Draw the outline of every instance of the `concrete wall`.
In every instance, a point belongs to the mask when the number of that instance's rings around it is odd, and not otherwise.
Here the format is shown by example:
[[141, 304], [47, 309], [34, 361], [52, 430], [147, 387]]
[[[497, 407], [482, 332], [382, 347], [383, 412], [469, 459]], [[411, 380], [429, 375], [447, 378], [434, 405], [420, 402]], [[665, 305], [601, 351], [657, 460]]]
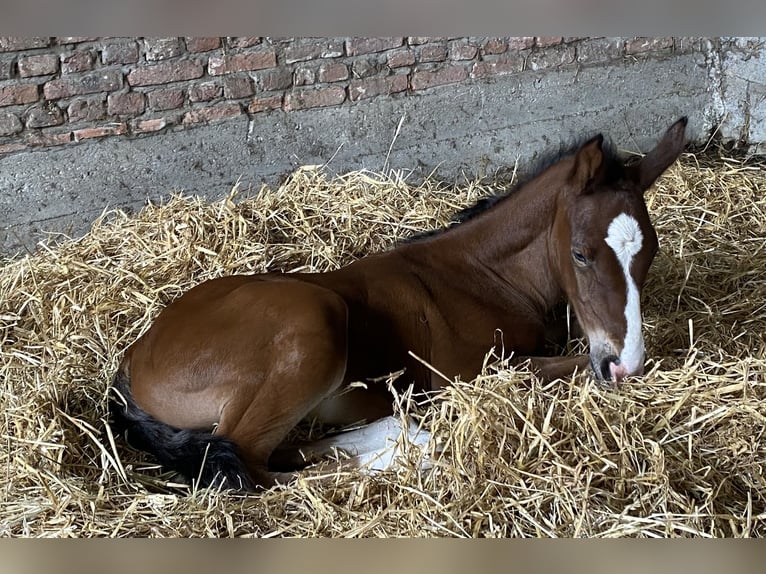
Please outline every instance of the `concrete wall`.
[[602, 130], [624, 149], [645, 151], [677, 116], [690, 116], [689, 138], [701, 144], [716, 130], [728, 139], [757, 144], [765, 141], [762, 46], [754, 39], [625, 38], [559, 38], [101, 39], [94, 38], [0, 39], [0, 125], [0, 249], [0, 253], [11, 254], [33, 249], [45, 230], [80, 235], [105, 208], [139, 209], [147, 198], [160, 199], [176, 189], [213, 198], [226, 194], [237, 180], [256, 191], [262, 182], [275, 182], [299, 165], [329, 162], [333, 171], [411, 169], [413, 179], [432, 173], [446, 180], [502, 173], [519, 160], [522, 167], [540, 153]]
[[755, 153], [766, 153], [766, 51], [764, 47], [764, 38], [721, 38], [719, 51], [713, 53], [718, 59], [718, 89], [713, 91], [716, 114], [720, 120], [720, 134], [724, 140], [732, 140], [749, 147]]

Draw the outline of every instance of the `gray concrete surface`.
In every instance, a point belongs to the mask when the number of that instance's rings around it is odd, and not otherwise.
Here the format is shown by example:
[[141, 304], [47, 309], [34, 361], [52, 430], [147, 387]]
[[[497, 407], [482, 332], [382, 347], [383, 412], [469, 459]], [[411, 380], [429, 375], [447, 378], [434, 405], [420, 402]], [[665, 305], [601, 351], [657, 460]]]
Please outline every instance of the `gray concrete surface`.
[[689, 139], [704, 143], [715, 125], [716, 111], [713, 104], [716, 83], [711, 80], [709, 57], [704, 54], [687, 54], [658, 59], [625, 61], [622, 65], [524, 73], [486, 81], [435, 88], [416, 95], [377, 99], [332, 108], [258, 114], [251, 121], [245, 116], [222, 123], [142, 138], [112, 138], [51, 149], [12, 154], [0, 158], [0, 253], [11, 255], [33, 249], [46, 230], [77, 236], [87, 232], [90, 222], [106, 208], [138, 209], [148, 198], [157, 200], [176, 190], [216, 198], [228, 193], [238, 178], [255, 192], [263, 182], [274, 183], [300, 165], [327, 163], [334, 172], [365, 168], [376, 171], [391, 168], [412, 171], [413, 181], [436, 170], [437, 177], [449, 181], [510, 170], [518, 159], [523, 170], [539, 153], [565, 146], [601, 131], [626, 150], [643, 151], [652, 145], [672, 121], [683, 115], [690, 116]]
[[763, 38], [723, 38], [726, 49], [722, 51], [720, 66], [720, 99], [716, 100], [717, 112], [721, 119], [720, 131], [724, 138], [751, 145], [752, 151], [756, 153], [766, 153], [766, 48]]

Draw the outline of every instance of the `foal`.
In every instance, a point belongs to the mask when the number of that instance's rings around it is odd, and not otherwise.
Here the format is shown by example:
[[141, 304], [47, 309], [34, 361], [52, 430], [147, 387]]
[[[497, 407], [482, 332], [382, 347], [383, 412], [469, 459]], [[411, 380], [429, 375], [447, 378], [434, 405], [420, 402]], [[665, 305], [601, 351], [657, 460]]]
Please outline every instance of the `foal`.
[[[333, 425], [380, 421], [373, 426], [322, 445], [334, 444], [357, 456], [350, 461], [362, 466], [371, 460], [359, 443], [375, 431], [399, 432], [391, 418], [392, 400], [381, 377], [405, 369], [398, 383], [422, 392], [440, 388], [446, 382], [412, 357], [411, 352], [448, 377], [469, 380], [478, 374], [499, 330], [505, 350], [527, 359], [545, 378], [557, 378], [590, 365], [596, 378], [616, 382], [644, 372], [644, 351], [639, 294], [659, 244], [642, 195], [683, 151], [686, 117], [670, 126], [660, 143], [639, 162], [628, 167], [604, 151], [600, 134], [475, 217], [439, 233], [360, 260], [333, 272], [231, 276], [204, 282], [177, 299], [160, 314], [151, 328], [127, 350], [113, 384], [120, 396], [111, 407], [118, 428], [127, 429], [129, 442], [155, 455], [160, 463], [206, 485], [223, 483], [229, 487], [255, 488], [292, 476], [275, 473], [268, 460], [290, 430], [306, 416]], [[564, 297], [569, 301], [589, 341], [589, 356], [544, 357], [546, 316]]]

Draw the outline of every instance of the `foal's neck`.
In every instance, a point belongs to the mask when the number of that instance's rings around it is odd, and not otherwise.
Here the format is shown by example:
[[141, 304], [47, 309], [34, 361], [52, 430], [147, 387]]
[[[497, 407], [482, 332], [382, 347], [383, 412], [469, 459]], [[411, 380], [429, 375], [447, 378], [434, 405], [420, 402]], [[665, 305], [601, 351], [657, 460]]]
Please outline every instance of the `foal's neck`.
[[550, 252], [551, 233], [557, 208], [557, 197], [560, 192], [562, 179], [559, 175], [565, 166], [554, 166], [517, 190], [485, 212], [439, 236], [435, 237], [429, 242], [437, 256], [447, 260], [458, 257], [461, 265], [470, 267], [467, 281], [475, 281], [478, 288], [483, 284], [477, 279], [484, 277], [504, 285], [510, 297], [521, 298], [539, 313], [547, 313], [561, 298], [563, 293], [559, 283]]

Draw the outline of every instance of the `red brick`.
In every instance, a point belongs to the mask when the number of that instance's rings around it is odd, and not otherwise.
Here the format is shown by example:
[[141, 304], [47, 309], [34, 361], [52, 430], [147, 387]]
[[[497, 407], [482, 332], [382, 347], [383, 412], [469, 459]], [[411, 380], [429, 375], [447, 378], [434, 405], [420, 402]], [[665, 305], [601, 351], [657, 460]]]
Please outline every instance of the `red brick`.
[[413, 73], [411, 83], [412, 89], [417, 90], [425, 89], [437, 86], [460, 82], [464, 80], [468, 77], [468, 69], [462, 66], [452, 65], [433, 71], [417, 71]]
[[85, 139], [89, 139], [113, 135], [121, 135], [127, 133], [127, 123], [115, 123], [104, 126], [93, 128], [85, 128], [73, 131], [72, 134], [74, 141], [77, 142]]
[[546, 47], [558, 45], [563, 42], [563, 37], [535, 37], [535, 44], [539, 47]]
[[109, 95], [107, 101], [107, 110], [110, 115], [135, 115], [143, 113], [145, 106], [145, 97], [143, 93], [135, 92], [129, 92], [127, 93], [114, 93]]
[[236, 49], [240, 49], [247, 48], [260, 44], [262, 41], [262, 37], [227, 37], [227, 43], [230, 48]]
[[402, 46], [404, 41], [404, 37], [384, 37], [382, 38], [352, 38], [346, 41], [346, 50], [348, 55], [352, 56], [357, 55], [384, 51]]
[[349, 75], [347, 65], [340, 63], [331, 63], [329, 64], [322, 64], [319, 69], [318, 77], [320, 82], [333, 82], [345, 80], [347, 79]]
[[35, 107], [29, 110], [26, 121], [27, 128], [38, 128], [54, 126], [62, 124], [64, 120], [63, 114], [61, 110], [58, 106], [50, 104], [42, 107]]
[[469, 44], [452, 44], [449, 49], [449, 59], [454, 60], [470, 60], [475, 59], [478, 53], [478, 49], [476, 46]]
[[330, 41], [322, 45], [322, 50], [320, 54], [320, 58], [335, 58], [344, 56], [346, 54], [344, 44], [344, 42], [340, 41]]
[[286, 89], [292, 86], [293, 75], [290, 69], [281, 67], [256, 73], [253, 76], [259, 89], [263, 91], [269, 91]]
[[24, 104], [31, 103], [37, 101], [39, 97], [37, 85], [31, 84], [18, 84], [8, 86], [0, 87], [0, 107], [5, 106]]
[[179, 56], [183, 51], [183, 47], [180, 38], [174, 37], [168, 38], [150, 38], [144, 39], [145, 55], [147, 61], [160, 61]]
[[138, 46], [136, 42], [131, 42], [127, 43], [119, 43], [109, 44], [103, 47], [101, 57], [102, 63], [106, 65], [121, 64], [136, 63], [139, 58]]
[[633, 54], [668, 49], [673, 47], [673, 38], [661, 37], [652, 37], [648, 38], [637, 38], [631, 41], [626, 42], [625, 47], [626, 54]]
[[29, 132], [25, 135], [25, 139], [28, 145], [33, 146], [51, 146], [67, 144], [71, 142], [73, 137], [71, 131], [59, 132], [44, 129], [39, 132]]
[[599, 38], [591, 40], [584, 40], [577, 45], [577, 59], [579, 63], [587, 64], [592, 63], [601, 63], [614, 59], [621, 58], [623, 54], [623, 40], [620, 38]]
[[356, 78], [364, 78], [377, 75], [381, 72], [382, 65], [378, 58], [359, 58], [354, 61], [352, 65], [352, 76]]
[[106, 114], [104, 102], [99, 99], [77, 99], [72, 102], [67, 109], [67, 114], [70, 122], [87, 121], [93, 121], [103, 119]]
[[507, 39], [507, 43], [508, 49], [513, 50], [523, 50], [531, 48], [535, 43], [535, 37], [511, 37]]
[[248, 97], [254, 94], [253, 81], [248, 77], [235, 77], [234, 76], [225, 78], [224, 83], [224, 97], [227, 99], [238, 99]]
[[46, 145], [60, 145], [68, 143], [72, 141], [73, 137], [73, 133], [68, 131], [61, 133], [43, 133], [43, 140]]
[[294, 70], [293, 77], [293, 84], [296, 86], [310, 85], [315, 83], [316, 79], [316, 71], [312, 68], [302, 67], [298, 67]]
[[135, 120], [131, 125], [133, 133], [144, 133], [155, 132], [161, 130], [169, 125], [168, 121], [164, 118], [158, 118], [154, 119], [147, 119]]
[[209, 101], [219, 97], [222, 95], [222, 87], [216, 82], [205, 82], [203, 83], [197, 84], [190, 86], [188, 90], [189, 94], [189, 98], [191, 102], [196, 102]]
[[310, 108], [324, 107], [338, 105], [344, 102], [346, 97], [346, 93], [344, 88], [335, 86], [325, 88], [297, 90], [287, 93], [285, 97], [284, 106], [285, 110], [289, 111]]
[[352, 101], [357, 101], [374, 97], [380, 95], [386, 95], [401, 92], [407, 90], [408, 86], [408, 77], [404, 74], [399, 74], [381, 78], [371, 78], [363, 80], [352, 80], [349, 86], [349, 99]]
[[392, 51], [387, 54], [387, 63], [388, 67], [393, 69], [396, 68], [413, 65], [415, 62], [415, 55], [413, 51], [406, 48]]
[[0, 52], [19, 51], [29, 49], [48, 47], [51, 43], [51, 37], [0, 37]]
[[211, 51], [220, 47], [221, 45], [221, 41], [219, 37], [186, 37], [186, 46], [188, 51], [194, 53]]
[[419, 48], [418, 58], [420, 62], [433, 62], [444, 61], [447, 56], [447, 51], [446, 46], [439, 44], [426, 44]]
[[285, 59], [285, 63], [289, 64], [319, 58], [321, 53], [321, 49], [316, 43], [310, 43], [308, 44], [293, 44], [285, 46], [283, 52]]
[[23, 130], [23, 125], [17, 116], [12, 113], [6, 112], [4, 113], [0, 113], [0, 136], [8, 136], [16, 134]]
[[98, 37], [56, 37], [56, 43], [60, 45], [64, 45], [84, 42], [97, 40]]
[[[151, 91], [147, 93], [148, 105], [150, 109], [158, 111], [181, 108], [184, 104], [184, 91], [181, 89], [160, 89]], [[194, 87], [190, 88], [190, 92]]]
[[316, 39], [294, 42], [286, 46], [283, 51], [285, 59], [285, 63], [289, 64], [304, 61], [321, 58], [332, 58], [339, 57], [344, 55], [344, 46], [342, 42], [336, 41], [328, 41], [322, 42]]
[[482, 45], [482, 53], [486, 55], [500, 54], [506, 52], [508, 48], [508, 43], [504, 39], [496, 38], [488, 38]]
[[18, 63], [18, 68], [20, 77], [42, 76], [57, 73], [59, 65], [59, 60], [57, 56], [53, 54], [39, 54], [30, 56], [19, 58]]
[[419, 45], [446, 39], [443, 37], [408, 37], [406, 42], [410, 45]]
[[65, 74], [76, 73], [89, 71], [93, 69], [94, 54], [90, 51], [80, 51], [61, 55], [61, 71]]
[[281, 108], [283, 100], [283, 96], [280, 94], [277, 95], [256, 97], [252, 99], [248, 106], [248, 113], [256, 113]]
[[131, 86], [140, 86], [164, 84], [179, 81], [189, 80], [198, 78], [204, 75], [204, 67], [195, 61], [189, 60], [178, 60], [165, 62], [144, 67], [140, 67], [130, 71], [127, 78], [128, 82]]
[[26, 149], [27, 147], [26, 145], [17, 143], [11, 143], [7, 144], [0, 144], [0, 154], [11, 153], [11, 152], [20, 151]]
[[76, 77], [68, 77], [60, 79], [52, 80], [44, 84], [44, 94], [46, 99], [55, 99], [91, 93], [111, 91], [114, 91], [122, 88], [122, 74], [118, 71], [98, 71]]
[[564, 46], [534, 52], [530, 54], [526, 61], [527, 67], [532, 70], [554, 68], [574, 62], [576, 54], [575, 47], [563, 45]]
[[516, 53], [510, 53], [491, 61], [486, 61], [476, 62], [472, 67], [471, 77], [476, 78], [481, 78], [518, 73], [523, 70], [525, 58], [521, 55]]
[[240, 104], [236, 103], [227, 103], [216, 106], [196, 109], [187, 112], [184, 116], [182, 122], [186, 124], [200, 123], [226, 119], [241, 115], [242, 111]]
[[11, 78], [13, 70], [14, 59], [11, 57], [0, 57], [0, 80], [6, 80]]
[[262, 51], [238, 54], [232, 54], [220, 56], [211, 56], [208, 65], [208, 73], [214, 76], [237, 72], [257, 70], [276, 66], [276, 53], [272, 50], [267, 51]]

